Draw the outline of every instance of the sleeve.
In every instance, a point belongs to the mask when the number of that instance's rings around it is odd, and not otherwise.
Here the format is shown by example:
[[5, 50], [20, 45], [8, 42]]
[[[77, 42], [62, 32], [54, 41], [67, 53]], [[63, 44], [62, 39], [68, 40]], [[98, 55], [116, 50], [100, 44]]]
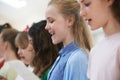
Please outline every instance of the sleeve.
[[66, 63], [66, 68], [65, 68], [63, 80], [88, 80], [87, 75], [87, 69], [88, 65], [87, 61], [88, 63], [88, 58], [86, 54], [84, 53], [76, 53], [71, 56], [70, 57], [68, 60], [67, 65]]

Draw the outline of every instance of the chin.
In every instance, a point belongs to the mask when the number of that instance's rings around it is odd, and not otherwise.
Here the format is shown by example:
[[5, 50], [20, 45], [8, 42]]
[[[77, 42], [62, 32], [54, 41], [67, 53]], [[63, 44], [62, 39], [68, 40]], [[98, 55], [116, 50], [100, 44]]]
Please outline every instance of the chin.
[[55, 45], [59, 43], [60, 42], [54, 41], [51, 42]]
[[55, 42], [51, 42], [55, 45], [58, 43]]
[[97, 29], [91, 28], [92, 32], [93, 31]]
[[92, 32], [93, 31], [99, 29], [96, 27], [91, 27]]

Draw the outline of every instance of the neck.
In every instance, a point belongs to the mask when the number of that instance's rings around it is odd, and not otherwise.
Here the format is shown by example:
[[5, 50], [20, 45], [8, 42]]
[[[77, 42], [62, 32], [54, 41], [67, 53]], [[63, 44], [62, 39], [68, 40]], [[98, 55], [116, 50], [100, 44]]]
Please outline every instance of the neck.
[[72, 32], [71, 28], [66, 34], [66, 36], [64, 40], [63, 39], [63, 43], [64, 47], [68, 45], [69, 44], [74, 41], [74, 37], [72, 33]]
[[6, 52], [4, 57], [6, 61], [17, 60], [18, 60], [18, 59], [15, 54], [17, 54], [13, 51], [8, 51]]
[[118, 21], [114, 20], [113, 21], [109, 21], [103, 28], [104, 31], [106, 36], [109, 36], [120, 32], [120, 23]]

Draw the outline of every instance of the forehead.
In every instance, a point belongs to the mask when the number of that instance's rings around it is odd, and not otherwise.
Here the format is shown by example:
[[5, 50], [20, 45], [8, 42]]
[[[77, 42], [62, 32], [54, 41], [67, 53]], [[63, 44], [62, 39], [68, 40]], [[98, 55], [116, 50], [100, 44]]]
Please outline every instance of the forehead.
[[81, 2], [86, 1], [84, 0], [78, 0]]
[[86, 0], [77, 0], [79, 3], [84, 1]]
[[52, 17], [56, 17], [59, 13], [58, 8], [57, 9], [56, 5], [49, 5], [46, 10], [46, 18]]
[[79, 3], [84, 3], [82, 2], [91, 1], [89, 0], [78, 0]]

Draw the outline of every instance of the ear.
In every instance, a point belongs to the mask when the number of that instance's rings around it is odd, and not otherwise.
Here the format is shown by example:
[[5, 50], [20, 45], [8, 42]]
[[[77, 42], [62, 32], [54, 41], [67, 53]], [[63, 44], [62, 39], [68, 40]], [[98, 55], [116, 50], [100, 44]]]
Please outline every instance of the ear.
[[72, 27], [74, 23], [75, 19], [73, 16], [69, 16], [67, 22], [69, 27]]
[[6, 51], [9, 45], [8, 42], [5, 42], [4, 44], [4, 48]]

